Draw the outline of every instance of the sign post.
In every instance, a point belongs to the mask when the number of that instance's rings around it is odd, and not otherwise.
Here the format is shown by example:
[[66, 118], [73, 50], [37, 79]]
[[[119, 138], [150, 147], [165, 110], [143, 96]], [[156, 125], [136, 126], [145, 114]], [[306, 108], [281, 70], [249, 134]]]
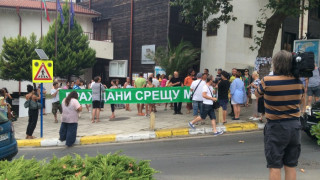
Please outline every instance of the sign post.
[[40, 125], [41, 123], [40, 128], [40, 136], [42, 139], [43, 135], [43, 83], [41, 83], [41, 84], [40, 88], [41, 86], [40, 92], [41, 96], [40, 94], [41, 100], [41, 110], [40, 115], [41, 119], [40, 123], [41, 121]]
[[40, 118], [41, 116], [40, 125], [40, 133], [41, 139], [43, 136], [43, 83], [48, 83], [53, 82], [53, 61], [49, 60], [33, 60], [32, 63], [32, 71], [33, 83], [40, 83], [40, 87], [41, 107]]

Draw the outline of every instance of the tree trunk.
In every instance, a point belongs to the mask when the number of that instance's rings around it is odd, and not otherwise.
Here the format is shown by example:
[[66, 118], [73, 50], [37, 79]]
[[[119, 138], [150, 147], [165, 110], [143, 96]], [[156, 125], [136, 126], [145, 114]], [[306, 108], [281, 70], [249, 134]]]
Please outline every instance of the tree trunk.
[[[279, 31], [284, 20], [287, 16], [283, 14], [275, 12], [266, 22], [266, 26], [261, 45], [258, 51], [258, 56], [256, 57], [265, 57], [270, 58], [272, 57], [274, 48], [277, 41]], [[261, 65], [259, 68], [259, 74], [261, 79], [265, 76], [269, 74], [271, 66], [270, 64], [266, 65]]]
[[283, 22], [287, 16], [286, 15], [275, 12], [266, 22], [266, 28], [264, 33], [262, 42], [259, 50], [258, 51], [258, 57], [272, 57], [274, 48], [277, 41], [278, 34], [280, 29]]

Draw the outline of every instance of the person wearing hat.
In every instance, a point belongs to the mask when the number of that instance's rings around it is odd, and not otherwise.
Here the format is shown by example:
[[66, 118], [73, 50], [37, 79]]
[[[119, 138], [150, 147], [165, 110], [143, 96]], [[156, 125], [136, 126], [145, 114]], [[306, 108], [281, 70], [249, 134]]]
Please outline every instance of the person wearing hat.
[[202, 91], [203, 87], [206, 83], [207, 76], [206, 74], [198, 73], [196, 77], [197, 77], [197, 80], [193, 81], [190, 87], [190, 91], [192, 91], [193, 98], [192, 96], [193, 114], [195, 120], [198, 116], [199, 118], [199, 110], [201, 115], [202, 109], [202, 101], [203, 103]]

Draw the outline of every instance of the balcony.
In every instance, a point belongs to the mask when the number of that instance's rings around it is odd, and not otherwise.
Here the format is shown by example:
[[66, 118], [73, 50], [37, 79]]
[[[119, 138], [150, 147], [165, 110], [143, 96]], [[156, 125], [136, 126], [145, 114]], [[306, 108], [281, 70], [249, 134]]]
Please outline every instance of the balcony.
[[99, 36], [89, 32], [84, 32], [84, 34], [88, 36], [89, 42], [89, 46], [95, 50], [96, 52], [96, 58], [99, 58], [113, 60], [113, 53], [114, 45], [112, 41], [111, 43], [111, 36]]

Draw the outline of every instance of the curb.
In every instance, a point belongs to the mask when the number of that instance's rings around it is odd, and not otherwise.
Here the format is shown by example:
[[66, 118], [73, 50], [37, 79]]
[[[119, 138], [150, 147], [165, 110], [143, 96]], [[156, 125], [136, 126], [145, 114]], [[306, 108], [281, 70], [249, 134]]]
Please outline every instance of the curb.
[[[76, 145], [95, 144], [110, 142], [124, 142], [133, 141], [154, 139], [174, 137], [181, 136], [195, 135], [208, 134], [212, 133], [212, 128], [199, 128], [195, 129], [183, 128], [177, 128], [175, 129], [165, 129], [154, 131], [147, 131], [135, 133], [127, 134], [117, 134], [119, 135], [113, 134], [105, 135], [89, 136], [85, 136], [77, 138], [75, 143]], [[251, 131], [256, 130], [260, 130], [264, 128], [264, 124], [257, 123], [251, 122], [247, 122], [243, 123], [232, 123], [219, 126], [218, 124], [217, 129], [218, 131], [231, 132]], [[61, 142], [58, 138], [54, 138], [50, 139], [39, 139], [17, 140], [18, 147], [44, 147], [61, 146], [65, 146], [65, 142]]]

